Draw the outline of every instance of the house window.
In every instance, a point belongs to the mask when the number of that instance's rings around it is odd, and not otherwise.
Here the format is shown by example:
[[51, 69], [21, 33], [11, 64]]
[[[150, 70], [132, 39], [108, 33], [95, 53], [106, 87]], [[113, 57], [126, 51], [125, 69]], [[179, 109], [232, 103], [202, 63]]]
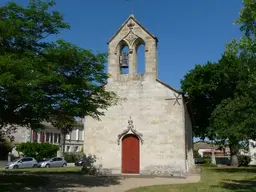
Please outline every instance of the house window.
[[70, 140], [70, 134], [67, 134], [66, 137], [67, 140]]
[[58, 134], [54, 133], [54, 143], [57, 143], [57, 135]]
[[70, 150], [70, 146], [67, 146], [66, 148], [66, 152], [69, 152]]
[[79, 129], [76, 129], [76, 140], [79, 140]]
[[81, 138], [82, 142], [84, 139], [84, 130], [82, 130], [81, 132], [81, 136], [82, 140]]
[[40, 132], [40, 142], [43, 143], [44, 141], [44, 132]]
[[53, 143], [53, 135], [54, 137], [53, 133], [50, 133], [50, 143]]
[[35, 142], [36, 142], [37, 138], [37, 134], [36, 130], [33, 130], [32, 135], [32, 141]]
[[47, 131], [46, 136], [46, 142], [49, 142], [49, 133]]
[[61, 134], [58, 134], [58, 143], [62, 142], [61, 141]]

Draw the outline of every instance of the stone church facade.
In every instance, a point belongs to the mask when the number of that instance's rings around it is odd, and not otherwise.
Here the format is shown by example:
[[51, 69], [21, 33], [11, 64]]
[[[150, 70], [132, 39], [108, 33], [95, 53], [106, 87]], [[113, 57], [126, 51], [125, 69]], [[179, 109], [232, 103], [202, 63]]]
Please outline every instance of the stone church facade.
[[[113, 106], [108, 109], [99, 121], [90, 117], [85, 117], [84, 142], [84, 150], [85, 154], [95, 156], [96, 160], [95, 165], [101, 165], [101, 168], [109, 174], [132, 174], [166, 176], [179, 176], [186, 177], [190, 169], [194, 166], [192, 130], [189, 108], [183, 94], [158, 79], [158, 58], [157, 47], [158, 39], [148, 31], [131, 14], [121, 27], [108, 43], [108, 69], [109, 77], [106, 89], [115, 92], [122, 99], [119, 105]], [[141, 74], [137, 74], [137, 53], [138, 47], [143, 44], [145, 47], [145, 73]], [[122, 68], [127, 66], [129, 70], [128, 74], [122, 74]], [[129, 49], [128, 53], [123, 55], [122, 50], [126, 45]]]

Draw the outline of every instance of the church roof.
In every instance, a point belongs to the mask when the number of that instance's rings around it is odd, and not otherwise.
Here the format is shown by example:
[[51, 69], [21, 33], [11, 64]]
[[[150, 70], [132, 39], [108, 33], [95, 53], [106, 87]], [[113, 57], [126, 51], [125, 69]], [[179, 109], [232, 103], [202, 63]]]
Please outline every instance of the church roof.
[[183, 94], [183, 92], [174, 88], [166, 83], [158, 79], [156, 79], [156, 81], [168, 88], [175, 92], [179, 94]]
[[145, 31], [153, 38], [156, 39], [157, 43], [158, 41], [158, 40], [156, 36], [155, 36], [151, 33], [138, 22], [133, 14], [131, 14], [128, 18], [121, 26], [118, 30], [110, 39], [107, 44], [109, 44], [114, 38], [121, 30], [130, 20], [132, 20], [138, 25]]

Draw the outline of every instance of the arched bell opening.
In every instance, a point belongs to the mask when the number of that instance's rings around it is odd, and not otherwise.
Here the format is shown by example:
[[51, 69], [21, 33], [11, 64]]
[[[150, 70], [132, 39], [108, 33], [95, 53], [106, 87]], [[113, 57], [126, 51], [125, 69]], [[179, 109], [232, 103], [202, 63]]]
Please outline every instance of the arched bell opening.
[[137, 73], [140, 74], [144, 74], [145, 72], [146, 67], [145, 62], [145, 43], [143, 39], [139, 38], [138, 37], [134, 43], [135, 51], [134, 57], [136, 65]]
[[129, 72], [129, 47], [127, 43], [123, 40], [121, 42], [120, 40], [119, 47], [119, 60], [120, 74], [128, 74]]

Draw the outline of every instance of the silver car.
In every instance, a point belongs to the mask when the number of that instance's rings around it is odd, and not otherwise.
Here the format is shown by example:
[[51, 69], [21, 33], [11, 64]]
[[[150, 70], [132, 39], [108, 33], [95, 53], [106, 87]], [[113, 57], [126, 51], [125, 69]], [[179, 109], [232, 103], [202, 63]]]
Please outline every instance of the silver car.
[[48, 167], [46, 168], [53, 167], [66, 167], [67, 165], [67, 163], [63, 158], [59, 157], [53, 157], [55, 158], [48, 159], [40, 163], [40, 167]]
[[36, 159], [35, 159], [31, 157], [25, 157], [18, 159], [14, 160], [11, 162], [7, 164], [6, 163], [5, 169], [11, 169], [26, 168], [36, 168], [38, 167], [38, 163], [37, 163]]

